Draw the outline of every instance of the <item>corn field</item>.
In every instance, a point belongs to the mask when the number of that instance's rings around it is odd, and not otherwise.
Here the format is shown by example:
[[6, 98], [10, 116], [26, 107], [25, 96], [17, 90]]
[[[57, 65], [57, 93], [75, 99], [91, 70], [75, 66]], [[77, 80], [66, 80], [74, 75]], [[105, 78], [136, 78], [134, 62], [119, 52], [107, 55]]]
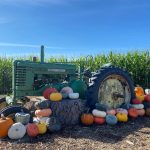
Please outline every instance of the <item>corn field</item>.
[[[137, 84], [145, 88], [150, 88], [150, 56], [149, 51], [145, 51], [141, 52], [136, 51], [134, 52], [130, 52], [126, 54], [116, 54], [111, 52], [107, 55], [99, 55], [87, 57], [80, 57], [76, 59], [74, 58], [69, 58], [69, 59], [62, 56], [55, 58], [56, 57], [51, 57], [46, 59], [46, 62], [70, 62], [75, 63], [78, 67], [79, 65], [83, 65], [86, 67], [90, 67], [93, 72], [97, 70], [102, 66], [107, 63], [111, 63], [114, 65], [126, 70], [130, 73], [135, 85]], [[12, 92], [12, 64], [14, 59], [24, 59], [22, 58], [0, 57], [0, 94], [8, 94]], [[33, 58], [30, 56], [26, 59], [30, 60]]]

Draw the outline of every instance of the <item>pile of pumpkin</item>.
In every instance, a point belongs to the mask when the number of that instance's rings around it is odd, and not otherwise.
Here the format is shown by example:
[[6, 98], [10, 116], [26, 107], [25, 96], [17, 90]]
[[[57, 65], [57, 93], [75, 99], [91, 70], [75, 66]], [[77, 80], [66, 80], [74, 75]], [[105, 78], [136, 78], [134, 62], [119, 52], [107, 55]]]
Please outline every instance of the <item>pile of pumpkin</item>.
[[69, 86], [62, 88], [60, 91], [59, 93], [55, 88], [47, 88], [43, 93], [43, 95], [45, 99], [49, 99], [53, 101], [62, 101], [60, 100], [68, 98], [71, 99], [78, 99], [79, 97], [79, 93], [73, 93], [73, 89], [70, 87]]
[[79, 97], [79, 93], [73, 93], [73, 90], [69, 87], [64, 87], [64, 89], [63, 87], [59, 93], [55, 88], [50, 88], [46, 89], [43, 93], [43, 95], [46, 100], [43, 100], [35, 103], [35, 108], [37, 109], [35, 112], [35, 116], [32, 123], [28, 121], [30, 121], [30, 114], [25, 113], [23, 112], [19, 112], [15, 114], [15, 119], [13, 120], [12, 118], [6, 117], [3, 114], [0, 118], [0, 138], [8, 137], [15, 140], [23, 138], [27, 132], [27, 135], [31, 137], [35, 137], [40, 134], [45, 134], [48, 130], [51, 134], [51, 132], [55, 132], [61, 130], [61, 124], [58, 118], [54, 116], [52, 116], [52, 111], [50, 108], [50, 101], [58, 102], [62, 100], [63, 98], [78, 99]]
[[[52, 112], [50, 108], [45, 109], [44, 107], [44, 109], [36, 110], [35, 113], [36, 117], [32, 123], [28, 121], [30, 121], [30, 114], [22, 112], [19, 112], [15, 114], [15, 118], [13, 121], [13, 119], [9, 117], [5, 117], [2, 115], [1, 114], [0, 123], [0, 138], [3, 138], [8, 136], [10, 139], [14, 139], [15, 140], [23, 138], [27, 132], [27, 135], [31, 137], [35, 137], [40, 134], [44, 134], [48, 131], [47, 130], [50, 132], [55, 132], [60, 130], [61, 129], [61, 125], [59, 121], [56, 117], [52, 116], [51, 117]], [[47, 102], [45, 102], [46, 105]], [[46, 101], [48, 100], [44, 100]]]
[[131, 104], [127, 104], [123, 105], [122, 106], [121, 108], [113, 109], [108, 109], [110, 110], [103, 108], [105, 107], [101, 107], [101, 104], [96, 104], [95, 109], [93, 109], [91, 113], [83, 113], [81, 116], [81, 121], [83, 125], [92, 125], [93, 123], [101, 125], [102, 124], [106, 123], [110, 125], [114, 125], [118, 123], [119, 122], [127, 122], [129, 117], [132, 118], [138, 118], [136, 117], [147, 115], [145, 116], [150, 116], [150, 89], [145, 89], [145, 93], [144, 94], [144, 90], [142, 87], [138, 86], [139, 87], [135, 87], [135, 99], [131, 100]]

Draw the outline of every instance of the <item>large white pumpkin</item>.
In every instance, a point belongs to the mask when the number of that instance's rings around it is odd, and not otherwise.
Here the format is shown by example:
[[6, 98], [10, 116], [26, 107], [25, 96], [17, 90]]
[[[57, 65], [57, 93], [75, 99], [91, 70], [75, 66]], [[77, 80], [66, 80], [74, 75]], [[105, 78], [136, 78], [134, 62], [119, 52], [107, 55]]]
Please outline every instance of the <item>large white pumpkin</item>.
[[94, 115], [92, 116], [99, 117], [106, 117], [106, 112], [97, 110], [98, 109], [93, 109], [92, 114]]
[[11, 139], [16, 139], [14, 140], [20, 139], [24, 136], [26, 132], [26, 127], [21, 123], [19, 122], [14, 124], [9, 128], [8, 133], [8, 137]]

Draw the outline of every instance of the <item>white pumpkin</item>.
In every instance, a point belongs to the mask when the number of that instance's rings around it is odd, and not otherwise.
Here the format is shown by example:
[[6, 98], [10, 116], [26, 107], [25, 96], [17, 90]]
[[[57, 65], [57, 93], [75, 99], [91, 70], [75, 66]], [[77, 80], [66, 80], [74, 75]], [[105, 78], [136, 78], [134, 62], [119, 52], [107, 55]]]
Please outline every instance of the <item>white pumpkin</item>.
[[145, 89], [145, 93], [146, 95], [150, 94], [150, 89]]
[[38, 119], [40, 123], [46, 123], [46, 120], [50, 117], [40, 117], [42, 118], [38, 117], [36, 118]]
[[92, 116], [99, 117], [106, 117], [106, 112], [97, 110], [98, 109], [93, 109], [92, 114], [94, 115]]
[[71, 87], [65, 87], [61, 89], [60, 93], [67, 93], [65, 94], [73, 93], [73, 91]]
[[21, 112], [17, 113], [15, 115], [15, 121], [16, 123], [19, 122], [25, 125], [29, 123], [30, 119], [30, 114]]
[[33, 123], [40, 123], [39, 119], [36, 117], [33, 118]]
[[21, 123], [19, 122], [14, 124], [9, 128], [8, 133], [8, 137], [11, 139], [16, 139], [14, 140], [20, 139], [24, 136], [26, 132], [26, 127]]
[[143, 109], [144, 107], [144, 105], [142, 104], [132, 104], [131, 107], [138, 109]]
[[78, 99], [79, 97], [79, 93], [69, 93], [69, 98], [72, 99]]

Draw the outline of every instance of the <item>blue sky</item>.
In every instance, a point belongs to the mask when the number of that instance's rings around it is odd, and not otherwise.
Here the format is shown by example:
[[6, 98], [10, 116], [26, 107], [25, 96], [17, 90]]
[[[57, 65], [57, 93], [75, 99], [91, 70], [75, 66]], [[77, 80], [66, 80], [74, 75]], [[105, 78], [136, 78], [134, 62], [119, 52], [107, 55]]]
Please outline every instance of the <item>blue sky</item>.
[[38, 54], [40, 49], [39, 46], [43, 44], [47, 46], [45, 51], [47, 55], [66, 55], [64, 56], [72, 55], [72, 56], [92, 54], [103, 53], [107, 53], [111, 50], [115, 52], [125, 53], [134, 49], [143, 50], [150, 49], [150, 0], [0, 0], [0, 55], [17, 55]]

